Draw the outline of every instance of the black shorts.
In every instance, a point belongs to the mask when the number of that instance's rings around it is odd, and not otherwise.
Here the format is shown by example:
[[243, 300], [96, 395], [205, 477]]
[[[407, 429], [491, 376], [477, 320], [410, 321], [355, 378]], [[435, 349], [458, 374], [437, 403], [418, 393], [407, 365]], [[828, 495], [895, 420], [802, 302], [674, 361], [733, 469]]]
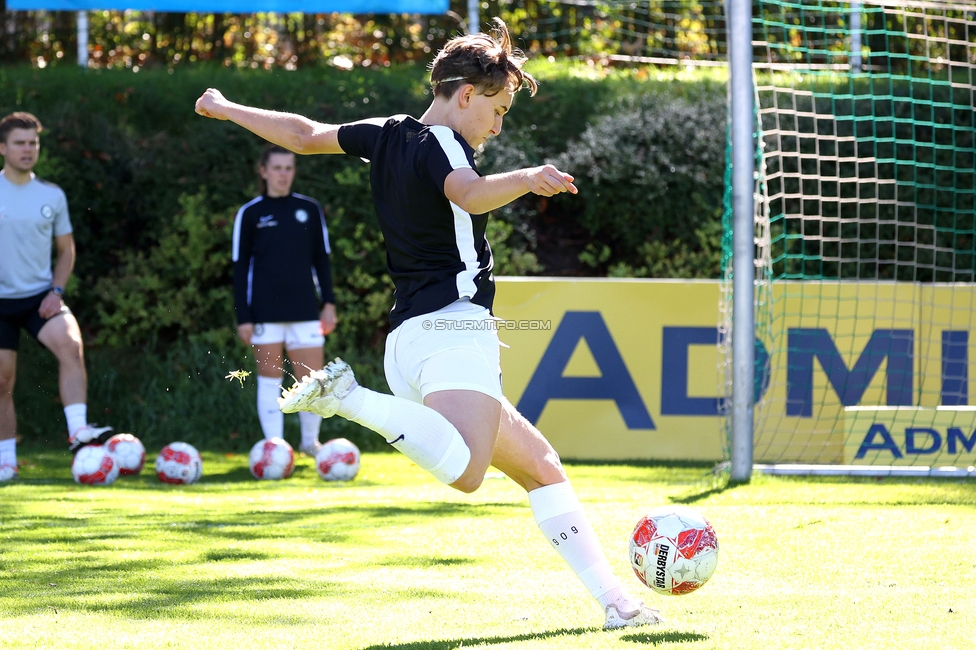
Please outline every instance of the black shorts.
[[[45, 319], [39, 315], [38, 310], [42, 301], [49, 292], [45, 291], [37, 295], [25, 298], [5, 299], [0, 298], [0, 349], [18, 350], [20, 328], [24, 329], [37, 340], [39, 330], [51, 319]], [[71, 314], [70, 310], [62, 303], [60, 314]]]

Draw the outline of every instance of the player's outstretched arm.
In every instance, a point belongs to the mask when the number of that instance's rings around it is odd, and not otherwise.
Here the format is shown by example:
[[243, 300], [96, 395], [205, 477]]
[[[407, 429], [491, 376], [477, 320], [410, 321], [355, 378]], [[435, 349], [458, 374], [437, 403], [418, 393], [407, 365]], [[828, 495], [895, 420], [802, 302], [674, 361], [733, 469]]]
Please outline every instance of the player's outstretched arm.
[[338, 125], [331, 125], [317, 122], [296, 114], [272, 111], [244, 105], [229, 101], [218, 90], [211, 88], [204, 92], [202, 96], [196, 101], [195, 110], [200, 115], [221, 120], [229, 120], [271, 142], [299, 154], [313, 154], [344, 153], [337, 141]]
[[448, 199], [471, 214], [482, 214], [501, 207], [526, 194], [531, 193], [548, 197], [565, 191], [575, 195], [578, 191], [572, 175], [562, 172], [552, 165], [541, 166], [481, 177], [471, 168], [457, 169], [450, 173], [445, 180], [444, 192]]

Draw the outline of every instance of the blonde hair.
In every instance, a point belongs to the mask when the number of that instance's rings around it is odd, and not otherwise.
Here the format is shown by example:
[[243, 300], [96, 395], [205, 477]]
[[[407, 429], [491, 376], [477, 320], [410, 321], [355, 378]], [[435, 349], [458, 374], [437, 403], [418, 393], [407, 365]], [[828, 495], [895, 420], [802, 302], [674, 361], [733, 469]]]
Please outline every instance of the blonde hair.
[[437, 55], [431, 65], [431, 83], [435, 97], [451, 97], [463, 84], [473, 84], [478, 94], [493, 96], [506, 89], [516, 91], [526, 86], [534, 96], [537, 91], [537, 81], [529, 74], [521, 69], [526, 59], [522, 51], [513, 47], [507, 26], [501, 19], [496, 17], [493, 21], [493, 29], [487, 34], [464, 35], [451, 39]]

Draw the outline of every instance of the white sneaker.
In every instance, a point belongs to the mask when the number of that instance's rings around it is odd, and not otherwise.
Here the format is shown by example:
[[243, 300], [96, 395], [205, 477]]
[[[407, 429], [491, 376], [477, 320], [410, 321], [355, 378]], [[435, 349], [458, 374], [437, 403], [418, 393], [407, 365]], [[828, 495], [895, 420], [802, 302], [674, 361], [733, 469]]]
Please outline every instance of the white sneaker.
[[4, 482], [9, 481], [18, 477], [18, 468], [14, 465], [7, 464], [5, 465], [0, 465], [0, 482]]
[[351, 367], [338, 357], [323, 369], [314, 371], [305, 376], [301, 382], [294, 384], [277, 399], [281, 412], [290, 413], [301, 411], [312, 412], [324, 418], [332, 417], [338, 410], [340, 402], [357, 384]]
[[113, 431], [113, 427], [100, 427], [95, 424], [88, 424], [77, 430], [73, 435], [69, 435], [69, 449], [73, 454], [82, 447], [91, 444], [102, 444], [107, 441]]
[[306, 445], [304, 444], [299, 447], [300, 451], [306, 455], [310, 457], [315, 458], [322, 445], [319, 441], [314, 441], [311, 443]]
[[640, 607], [638, 611], [626, 618], [619, 613], [615, 605], [611, 604], [606, 607], [606, 621], [604, 625], [604, 629], [613, 629], [627, 627], [634, 627], [659, 624], [663, 622], [662, 618], [659, 611], [648, 607], [640, 602]]

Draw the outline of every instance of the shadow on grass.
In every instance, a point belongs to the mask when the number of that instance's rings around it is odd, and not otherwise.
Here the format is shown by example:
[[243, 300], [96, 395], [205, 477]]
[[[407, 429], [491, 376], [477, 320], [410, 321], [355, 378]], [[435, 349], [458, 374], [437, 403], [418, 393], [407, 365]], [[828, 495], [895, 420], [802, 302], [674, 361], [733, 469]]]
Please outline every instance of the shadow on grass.
[[681, 496], [671, 497], [670, 500], [673, 503], [685, 505], [692, 504], [706, 499], [710, 497], [738, 487], [736, 484], [726, 484], [720, 486], [705, 488], [696, 491], [694, 490]]
[[[223, 472], [219, 473], [208, 472], [205, 466], [204, 472], [199, 481], [200, 484], [213, 483], [223, 483], [227, 482], [234, 483], [253, 483], [255, 480], [248, 466], [230, 468]], [[150, 485], [154, 487], [159, 486]]]
[[[566, 628], [555, 630], [547, 630], [538, 632], [504, 636], [458, 638], [446, 640], [428, 640], [395, 644], [372, 645], [361, 648], [360, 650], [454, 650], [460, 648], [490, 646], [536, 640], [553, 639], [559, 637], [574, 637], [599, 631], [593, 628]], [[645, 632], [620, 636], [620, 640], [645, 645], [658, 645], [674, 643], [690, 643], [707, 641], [709, 637], [698, 633], [671, 631]], [[571, 642], [567, 641], [566, 648], [573, 647]]]
[[447, 516], [492, 516], [500, 509], [508, 509], [527, 510], [526, 505], [522, 503], [508, 503], [504, 502], [486, 503], [446, 502], [429, 502], [427, 503], [415, 503], [405, 507], [391, 506], [342, 506], [330, 508], [330, 512], [347, 512], [351, 514], [357, 514], [363, 518], [370, 517], [384, 519], [399, 516], [424, 516], [430, 515]]
[[470, 558], [452, 557], [440, 557], [442, 558], [423, 556], [397, 556], [390, 558], [385, 558], [377, 562], [378, 566], [397, 567], [414, 567], [425, 568], [433, 566], [455, 566], [469, 564], [477, 564], [477, 561]]
[[655, 646], [664, 644], [679, 643], [692, 643], [706, 641], [709, 639], [708, 635], [692, 632], [666, 631], [656, 631], [654, 632], [644, 632], [628, 634], [619, 637], [623, 641], [637, 643], [643, 645], [650, 645]]
[[[194, 604], [262, 600], [301, 600], [332, 590], [345, 590], [344, 586], [322, 581], [312, 586], [308, 582], [274, 575], [249, 577], [202, 577], [196, 568], [202, 565], [176, 562], [164, 552], [158, 557], [142, 560], [91, 560], [80, 557], [53, 565], [46, 564], [13, 570], [8, 574], [4, 590], [6, 615], [26, 614], [48, 607], [63, 611], [86, 612], [93, 611], [118, 613], [125, 618], [199, 618], [216, 616], [212, 611], [195, 610]], [[234, 618], [239, 613], [230, 609], [227, 618]], [[252, 612], [240, 612], [241, 617], [256, 615]]]
[[258, 551], [232, 548], [228, 549], [215, 549], [208, 551], [201, 555], [201, 560], [205, 562], [236, 561], [261, 560], [266, 560], [272, 557], [270, 554]]
[[[567, 628], [563, 629], [552, 630], [504, 636], [458, 638], [446, 640], [428, 640], [395, 644], [372, 645], [363, 647], [359, 650], [455, 650], [459, 648], [477, 647], [479, 646], [514, 643], [539, 639], [548, 639], [583, 635], [595, 631], [591, 628]], [[572, 648], [571, 644], [565, 646]]]
[[730, 480], [729, 463], [722, 463], [712, 467], [710, 471], [701, 478], [698, 482], [682, 495], [674, 496], [669, 499], [673, 503], [687, 505], [701, 501], [724, 492], [748, 484]]
[[[196, 569], [203, 565], [175, 564], [160, 558], [147, 561], [126, 561], [107, 566], [103, 563], [76, 563], [76, 567], [34, 570], [16, 570], [5, 580], [4, 615], [15, 616], [32, 613], [49, 608], [64, 612], [115, 614], [121, 619], [142, 620], [227, 620], [242, 625], [270, 624], [303, 627], [317, 622], [317, 616], [296, 613], [302, 603], [314, 598], [333, 597], [353, 602], [358, 596], [359, 587], [342, 582], [289, 578], [275, 574], [243, 577], [206, 575]], [[389, 597], [399, 602], [414, 600], [450, 600], [454, 594], [433, 589], [389, 588]]]
[[[66, 517], [58, 514], [23, 514], [22, 504], [0, 504], [0, 514], [4, 519], [8, 545], [25, 545], [36, 548], [54, 544], [76, 545], [88, 551], [104, 552], [115, 546], [118, 540], [157, 537], [171, 543], [191, 545], [224, 539], [236, 542], [261, 541], [280, 534], [279, 530], [290, 530], [293, 538], [323, 543], [344, 543], [361, 531], [363, 526], [348, 526], [350, 521], [379, 520], [384, 527], [453, 517], [492, 517], [499, 507], [508, 507], [514, 504], [468, 504], [461, 502], [433, 502], [401, 508], [388, 506], [347, 506], [285, 510], [251, 510], [216, 513], [173, 521], [174, 517], [166, 511], [135, 517], [124, 517], [110, 511], [96, 512], [83, 519]], [[456, 559], [446, 558], [432, 563], [458, 563]]]

